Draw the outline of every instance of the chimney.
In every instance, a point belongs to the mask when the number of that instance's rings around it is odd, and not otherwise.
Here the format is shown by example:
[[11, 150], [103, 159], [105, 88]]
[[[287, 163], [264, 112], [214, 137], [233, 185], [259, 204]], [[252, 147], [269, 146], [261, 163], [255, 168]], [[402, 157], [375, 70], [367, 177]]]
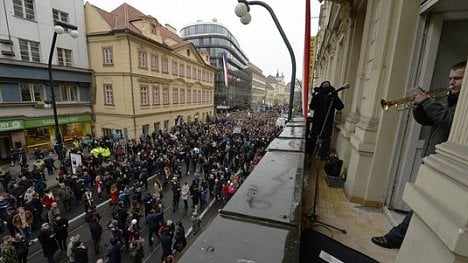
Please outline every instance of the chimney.
[[176, 28], [172, 26], [169, 24], [165, 24], [165, 28], [166, 28], [170, 31], [175, 34], [177, 34], [177, 32]]

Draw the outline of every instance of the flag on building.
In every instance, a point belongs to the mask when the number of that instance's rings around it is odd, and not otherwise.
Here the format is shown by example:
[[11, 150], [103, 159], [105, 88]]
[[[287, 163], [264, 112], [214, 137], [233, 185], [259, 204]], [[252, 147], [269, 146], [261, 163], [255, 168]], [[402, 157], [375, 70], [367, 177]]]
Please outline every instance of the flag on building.
[[229, 87], [228, 74], [228, 61], [227, 54], [228, 53], [224, 52], [222, 57], [223, 61], [223, 67], [224, 79], [224, 83], [226, 87]]

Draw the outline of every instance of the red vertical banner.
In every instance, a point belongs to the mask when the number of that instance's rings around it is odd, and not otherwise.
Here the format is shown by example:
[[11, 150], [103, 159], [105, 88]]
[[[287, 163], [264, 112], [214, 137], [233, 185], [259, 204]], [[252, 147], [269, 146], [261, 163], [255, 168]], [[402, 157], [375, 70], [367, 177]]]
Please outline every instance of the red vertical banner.
[[311, 15], [310, 10], [310, 0], [306, 0], [305, 13], [305, 22], [304, 45], [303, 68], [303, 88], [302, 92], [303, 98], [303, 113], [305, 120], [307, 119], [308, 107], [308, 101], [309, 85], [310, 55], [310, 39], [311, 41], [310, 30]]

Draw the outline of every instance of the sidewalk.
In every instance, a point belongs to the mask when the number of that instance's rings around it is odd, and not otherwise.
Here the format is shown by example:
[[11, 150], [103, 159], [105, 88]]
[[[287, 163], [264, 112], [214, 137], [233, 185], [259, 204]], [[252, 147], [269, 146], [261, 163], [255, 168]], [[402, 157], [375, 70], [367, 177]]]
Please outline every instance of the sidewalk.
[[[12, 177], [12, 179], [14, 179], [18, 177], [21, 171], [20, 164], [16, 164], [13, 168], [8, 162], [8, 164], [4, 164], [0, 165], [0, 167], [5, 172], [9, 171]], [[57, 187], [58, 183], [57, 179], [57, 174], [58, 170], [55, 170], [54, 176], [49, 176], [46, 171], [45, 173], [45, 177], [47, 186], [47, 189], [51, 189]], [[31, 171], [36, 161], [32, 155], [28, 155], [28, 160], [27, 162], [29, 171], [30, 169]], [[53, 155], [54, 163], [55, 167], [59, 167], [60, 165], [55, 154]], [[1, 185], [0, 188], [2, 188]]]

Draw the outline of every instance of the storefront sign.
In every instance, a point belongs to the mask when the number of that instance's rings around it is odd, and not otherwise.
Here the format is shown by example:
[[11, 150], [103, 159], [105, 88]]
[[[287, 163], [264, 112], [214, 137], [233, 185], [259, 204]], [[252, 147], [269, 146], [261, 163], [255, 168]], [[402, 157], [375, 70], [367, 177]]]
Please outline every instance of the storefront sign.
[[[45, 119], [37, 119], [25, 120], [24, 123], [24, 127], [27, 128], [33, 128], [38, 127], [51, 126], [55, 125], [55, 122], [53, 117]], [[59, 116], [58, 119], [58, 123], [60, 124], [64, 124], [82, 122], [92, 121], [91, 115], [79, 115], [77, 116]]]
[[0, 121], [0, 131], [6, 131], [23, 129], [24, 128], [24, 124], [23, 120], [7, 120], [3, 121]]

